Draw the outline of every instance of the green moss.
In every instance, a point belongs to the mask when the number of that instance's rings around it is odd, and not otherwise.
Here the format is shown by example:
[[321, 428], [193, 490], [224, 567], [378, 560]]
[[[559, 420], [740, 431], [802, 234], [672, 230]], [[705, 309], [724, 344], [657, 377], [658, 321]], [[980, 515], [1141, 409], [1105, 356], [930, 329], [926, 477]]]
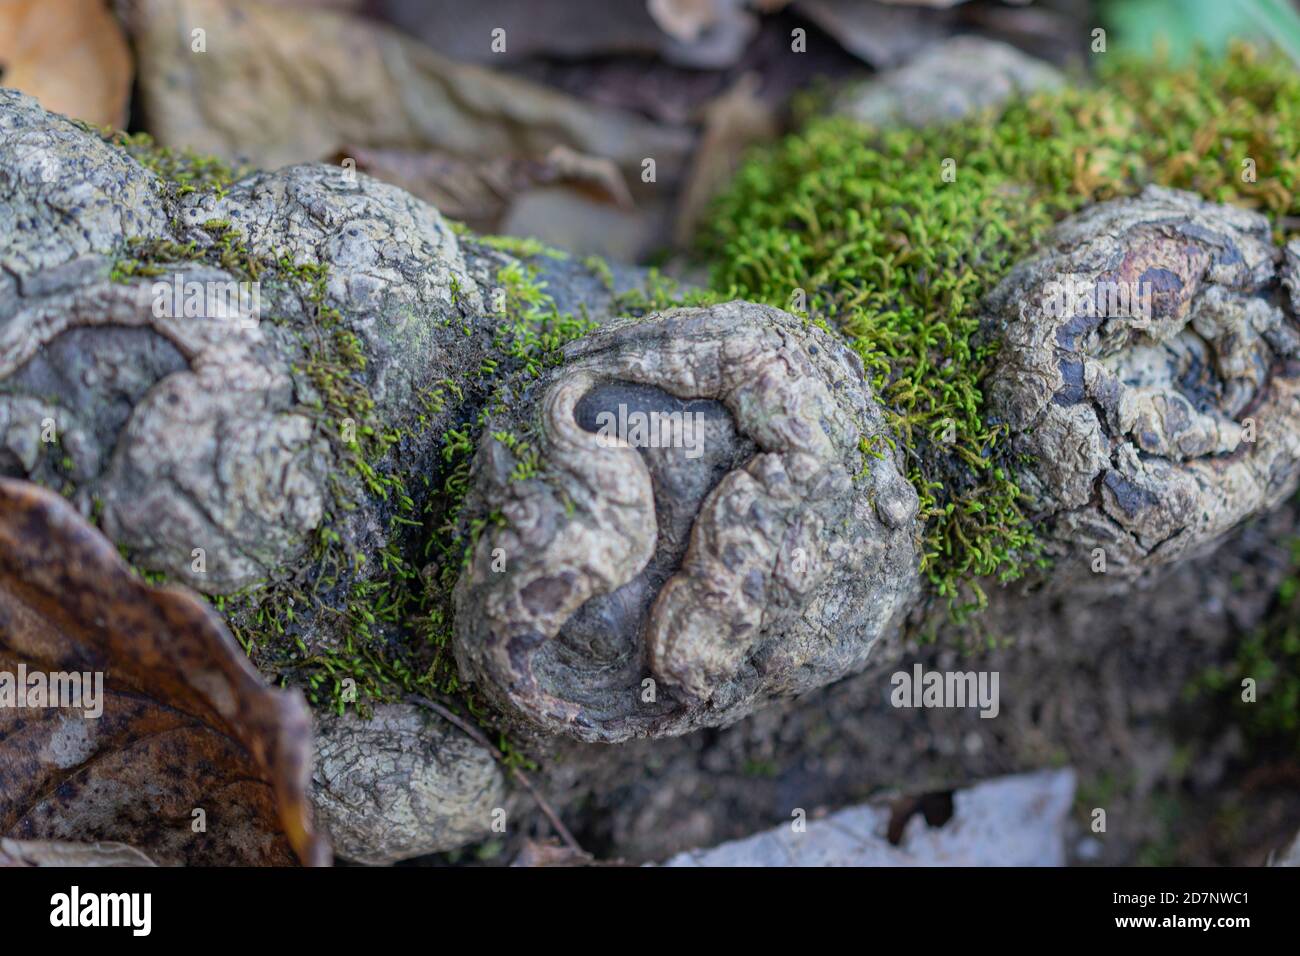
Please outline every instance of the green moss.
[[711, 289], [690, 288], [683, 290], [678, 282], [655, 268], [650, 268], [642, 286], [631, 289], [615, 297], [612, 308], [615, 314], [637, 317], [671, 308], [690, 306], [706, 306], [726, 301], [729, 297]]
[[187, 149], [174, 149], [157, 144], [149, 134], [118, 131], [105, 127], [95, 127], [74, 119], [75, 124], [98, 135], [107, 142], [122, 149], [139, 163], [155, 173], [176, 198], [195, 192], [209, 192], [222, 197], [228, 187], [246, 172], [216, 157], [199, 154]]
[[522, 259], [533, 258], [539, 256], [560, 260], [568, 258], [568, 254], [548, 245], [534, 237], [521, 237], [502, 235], [485, 235], [472, 237], [481, 245], [509, 253]]
[[[1300, 78], [1289, 64], [1238, 45], [1224, 61], [1201, 58], [1184, 68], [1108, 56], [1099, 85], [1036, 95], [988, 115], [924, 130], [873, 130], [843, 119], [822, 118], [746, 163], [709, 217], [700, 248], [713, 261], [712, 286], [722, 295], [760, 300], [822, 319], [840, 331], [862, 358], [906, 455], [909, 477], [920, 494], [925, 521], [924, 570], [934, 588], [959, 613], [984, 604], [981, 578], [1014, 579], [1041, 561], [1039, 546], [1014, 478], [1017, 462], [1005, 450], [1005, 427], [987, 415], [982, 391], [993, 348], [979, 336], [979, 302], [1017, 260], [1029, 253], [1051, 225], [1086, 202], [1129, 194], [1152, 182], [1193, 190], [1213, 200], [1257, 208], [1272, 216], [1280, 235], [1294, 226], [1300, 157]], [[1242, 176], [1253, 161], [1254, 181]]]
[[593, 255], [585, 258], [582, 263], [588, 270], [595, 274], [605, 289], [612, 293], [615, 289], [615, 280], [612, 270], [606, 260], [598, 256]]
[[522, 261], [512, 261], [498, 270], [497, 280], [504, 293], [504, 321], [499, 325], [494, 344], [504, 357], [515, 360], [531, 375], [538, 376], [545, 367], [557, 363], [562, 345], [585, 334], [596, 326], [586, 315], [577, 316], [559, 311], [544, 282], [539, 280], [537, 267]]

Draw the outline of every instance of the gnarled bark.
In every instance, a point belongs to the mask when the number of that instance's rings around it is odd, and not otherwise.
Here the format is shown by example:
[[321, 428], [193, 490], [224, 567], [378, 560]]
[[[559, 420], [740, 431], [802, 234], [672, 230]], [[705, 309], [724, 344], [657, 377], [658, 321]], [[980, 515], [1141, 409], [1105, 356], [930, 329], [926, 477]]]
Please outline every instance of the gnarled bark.
[[[777, 310], [737, 302], [610, 323], [613, 296], [590, 268], [534, 257], [561, 310], [585, 309], [604, 328], [571, 345], [537, 378], [509, 360], [486, 372], [502, 319], [491, 310], [500, 272], [518, 259], [457, 233], [430, 207], [391, 187], [320, 165], [252, 175], [225, 191], [179, 194], [122, 152], [19, 95], [0, 91], [0, 472], [59, 485], [143, 566], [220, 595], [292, 574], [327, 527], [355, 554], [377, 554], [391, 539], [390, 506], [349, 467], [338, 420], [309, 370], [323, 303], [365, 357], [345, 377], [368, 396], [374, 424], [403, 431], [376, 465], [442, 478], [441, 435], [476, 418], [503, 385], [481, 435], [465, 519], [483, 524], [457, 592], [457, 652], [463, 668], [519, 727], [603, 742], [730, 724], [768, 699], [813, 693], [724, 739], [788, 725], [796, 738], [816, 730], [808, 708], [871, 688], [902, 647], [900, 620], [919, 607], [916, 498], [862, 372], [839, 340]], [[1118, 571], [1109, 585], [1211, 548], [1235, 526], [1276, 506], [1296, 485], [1294, 249], [1274, 249], [1260, 218], [1163, 191], [1096, 207], [1063, 225], [1042, 258], [1015, 271], [989, 301], [989, 330], [1005, 342], [991, 397], [1019, 448], [1039, 456], [1019, 477], [1041, 506], [1061, 576], [1080, 573], [1078, 557], [1101, 545]], [[322, 303], [279, 278], [263, 283], [265, 321], [237, 332], [217, 322], [154, 315], [150, 280], [109, 278], [130, 236], [197, 249], [166, 272], [199, 282], [240, 280], [210, 252], [233, 232], [251, 260], [325, 266]], [[1155, 283], [1153, 322], [1146, 326], [1044, 314], [1040, 298], [1047, 276], [1060, 272]], [[619, 409], [701, 414], [701, 451], [598, 442], [599, 415]], [[1008, 591], [994, 601], [1008, 631], [1059, 626], [1065, 611]], [[556, 783], [594, 756], [556, 739]], [[878, 763], [880, 781], [901, 758], [862, 742], [853, 752]], [[330, 628], [307, 611], [297, 636], [325, 642]], [[665, 762], [689, 761], [683, 743], [656, 741]], [[602, 759], [648, 761], [644, 745], [630, 745]], [[871, 663], [878, 666], [852, 682], [812, 692]], [[60, 436], [56, 452], [41, 438], [48, 419]], [[1244, 417], [1256, 418], [1256, 442], [1244, 440]], [[194, 548], [204, 549], [206, 571], [194, 571]], [[442, 404], [420, 402], [445, 382]]]
[[992, 412], [1011, 427], [1013, 446], [1030, 457], [1021, 479], [1057, 561], [1054, 576], [1061, 581], [1091, 577], [1112, 583], [1208, 549], [1245, 519], [1275, 507], [1295, 490], [1300, 469], [1300, 327], [1282, 287], [1294, 283], [1295, 251], [1275, 248], [1265, 216], [1150, 186], [1138, 197], [1098, 205], [1059, 225], [1042, 254], [1018, 266], [988, 299], [989, 327], [1002, 345], [989, 389]]
[[[503, 520], [481, 534], [457, 589], [457, 653], [463, 669], [508, 707], [545, 729], [600, 742], [680, 733], [699, 727], [734, 722], [766, 699], [800, 693], [861, 668], [877, 638], [897, 627], [919, 592], [917, 494], [903, 476], [858, 357], [834, 337], [770, 307], [735, 302], [704, 309], [681, 309], [606, 328], [566, 347], [563, 365], [485, 427], [465, 519], [498, 510]], [[516, 431], [533, 436], [541, 467], [538, 477], [518, 480], [519, 457], [501, 437]]]
[[[833, 337], [773, 309], [736, 303], [615, 323], [570, 345], [542, 377], [500, 366], [492, 383], [513, 388], [483, 430], [464, 521], [487, 520], [457, 591], [458, 660], [505, 710], [542, 730], [603, 741], [733, 722], [766, 698], [797, 694], [859, 669], [919, 598], [916, 496], [855, 356]], [[266, 319], [252, 328], [155, 314], [150, 282], [109, 280], [128, 234], [211, 250], [213, 220], [230, 224], [249, 260], [328, 266], [322, 295], [363, 354], [352, 381], [370, 395], [375, 428], [409, 425], [429, 388], [450, 383], [455, 393], [392, 451], [406, 471], [438, 475], [441, 432], [486, 407], [480, 370], [500, 329], [491, 305], [507, 254], [457, 236], [432, 208], [393, 188], [320, 165], [254, 174], [224, 191], [174, 196], [150, 170], [19, 94], [3, 93], [0, 169], [6, 170], [0, 390], [8, 474], [70, 482], [72, 495], [139, 564], [218, 594], [258, 585], [302, 561], [317, 530], [326, 525], [355, 553], [377, 553], [389, 540], [382, 497], [368, 495], [341, 459], [328, 405], [310, 374], [313, 304], [273, 278], [262, 285]], [[1107, 548], [1114, 579], [1198, 549], [1294, 489], [1299, 448], [1292, 363], [1300, 340], [1281, 283], [1291, 282], [1295, 256], [1273, 248], [1263, 218], [1155, 188], [1138, 198], [1100, 205], [1061, 225], [1043, 256], [1016, 269], [990, 299], [988, 329], [1004, 343], [990, 402], [1034, 461], [1020, 475], [1060, 556]], [[1154, 287], [1148, 323], [1096, 314], [1050, 314], [1049, 282], [1078, 277]], [[558, 305], [607, 323], [612, 294], [588, 269], [538, 256]], [[621, 408], [701, 431], [667, 434], [671, 446], [601, 439], [599, 421]], [[209, 259], [166, 267], [186, 283], [240, 279]], [[61, 434], [62, 472], [38, 452], [45, 423]], [[1258, 441], [1243, 440], [1245, 417], [1254, 417]]]

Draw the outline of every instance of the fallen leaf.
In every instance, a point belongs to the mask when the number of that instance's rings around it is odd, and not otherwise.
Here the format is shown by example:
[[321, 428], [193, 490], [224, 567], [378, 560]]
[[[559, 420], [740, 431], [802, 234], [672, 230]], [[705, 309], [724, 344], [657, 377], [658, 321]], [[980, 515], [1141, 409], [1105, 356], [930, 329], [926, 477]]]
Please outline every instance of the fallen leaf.
[[31, 94], [47, 109], [98, 125], [125, 126], [133, 72], [132, 59], [122, 30], [102, 0], [7, 0], [0, 4], [0, 84]]
[[551, 842], [541, 842], [526, 838], [519, 852], [511, 863], [511, 867], [524, 868], [557, 867], [580, 867], [589, 865], [594, 861], [590, 854]]
[[[28, 482], [0, 478], [0, 704], [0, 754], [0, 835], [24, 841], [121, 842], [144, 851], [161, 864], [327, 864], [328, 843], [313, 830], [307, 794], [310, 779], [311, 717], [301, 693], [267, 688], [212, 608], [187, 590], [150, 587], [132, 573], [109, 542], [58, 495]], [[42, 682], [53, 688], [55, 675], [83, 674], [78, 708], [17, 707], [19, 688], [27, 691], [26, 704], [43, 703], [32, 696]], [[102, 696], [93, 692], [102, 679]]]
[[152, 867], [156, 865], [148, 856], [125, 844], [109, 842], [97, 843], [80, 843], [45, 841], [21, 841], [0, 837], [0, 866], [7, 867]]
[[556, 182], [579, 186], [587, 189], [594, 197], [608, 201], [624, 208], [631, 208], [634, 203], [625, 183], [616, 166], [606, 158], [584, 155], [561, 145], [551, 149], [545, 160], [545, 182]]
[[506, 157], [484, 160], [466, 160], [438, 150], [413, 151], [347, 146], [334, 159], [353, 158], [359, 170], [407, 190], [435, 205], [443, 214], [463, 222], [479, 232], [499, 232], [501, 220], [514, 197], [536, 186], [565, 185], [595, 200], [627, 209], [633, 207], [633, 200], [619, 169], [608, 159], [583, 155], [563, 146], [556, 146], [542, 159]]
[[[627, 182], [639, 182], [644, 158], [654, 158], [660, 185], [679, 177], [693, 135], [619, 110], [598, 106], [522, 79], [447, 58], [385, 26], [356, 17], [322, 11], [306, 17], [290, 9], [236, 0], [133, 0], [124, 6], [139, 58], [140, 85], [150, 132], [163, 144], [242, 159], [263, 168], [331, 158], [345, 147], [410, 151], [438, 151], [468, 160], [490, 160], [506, 156], [545, 157], [556, 145], [613, 162]], [[189, 38], [195, 29], [203, 29], [208, 54], [193, 55]]]
[[679, 246], [686, 246], [694, 236], [697, 224], [705, 214], [712, 199], [731, 179], [745, 152], [754, 145], [774, 138], [779, 130], [774, 110], [757, 95], [762, 82], [756, 73], [746, 73], [731, 88], [703, 109], [704, 129], [691, 166], [691, 172], [679, 201], [674, 237]]
[[[570, 0], [546, 5], [545, 15], [539, 16], [538, 0], [494, 0], [490, 3], [467, 4], [461, 0], [375, 0], [376, 13], [436, 50], [460, 61], [496, 65], [541, 59], [570, 61], [609, 57], [639, 60], [660, 58], [689, 69], [727, 69], [741, 58], [758, 25], [750, 9], [758, 5], [740, 0], [648, 0]], [[505, 47], [492, 43], [494, 29], [504, 31]], [[692, 39], [682, 39], [697, 21], [701, 29]]]
[[959, 21], [951, 9], [928, 9], [911, 4], [903, 5], [865, 0], [796, 0], [793, 10], [814, 23], [832, 37], [847, 51], [878, 70], [901, 65], [925, 47], [950, 35]]

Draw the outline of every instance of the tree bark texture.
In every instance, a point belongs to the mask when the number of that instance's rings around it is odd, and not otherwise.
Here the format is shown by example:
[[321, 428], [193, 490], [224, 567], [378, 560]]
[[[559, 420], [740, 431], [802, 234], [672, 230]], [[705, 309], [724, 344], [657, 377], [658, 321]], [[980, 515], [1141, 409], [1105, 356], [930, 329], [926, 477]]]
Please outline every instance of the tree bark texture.
[[[560, 313], [586, 320], [587, 334], [534, 343], [555, 324], [509, 326], [518, 255], [456, 230], [431, 207], [394, 187], [319, 164], [251, 174], [225, 189], [179, 190], [99, 136], [7, 90], [0, 93], [0, 473], [60, 487], [139, 566], [220, 598], [292, 582], [327, 552], [345, 556], [326, 577], [326, 594], [372, 579], [388, 546], [420, 540], [428, 525], [395, 532], [403, 494], [436, 506], [449, 472], [445, 435], [465, 429], [474, 458], [454, 520], [467, 547], [454, 592], [454, 650], [460, 673], [543, 758], [542, 787], [562, 814], [599, 807], [583, 837], [610, 853], [640, 859], [744, 834], [763, 818], [757, 803], [788, 816], [791, 799], [833, 805], [891, 789], [941, 788], [994, 773], [1055, 763], [1140, 765], [1165, 744], [1183, 683], [1234, 634], [1259, 622], [1283, 573], [1300, 449], [1295, 248], [1276, 248], [1263, 217], [1161, 189], [1094, 207], [1060, 225], [1040, 255], [1016, 268], [987, 302], [985, 330], [1003, 346], [989, 386], [991, 412], [1005, 422], [1053, 567], [1030, 582], [997, 591], [981, 627], [998, 645], [961, 659], [952, 642], [916, 642], [937, 620], [920, 573], [921, 517], [899, 448], [856, 356], [834, 334], [768, 306], [734, 302], [620, 317], [616, 297], [645, 276], [536, 253], [525, 257]], [[901, 715], [889, 705], [886, 672], [909, 652], [934, 665], [1001, 672], [1004, 721], [944, 710]], [[206, 288], [260, 279], [260, 319], [254, 323], [165, 314], [155, 284]], [[1150, 294], [1148, 311], [1122, 317], [1054, 306], [1062, 279], [1097, 293], [1126, 282]], [[339, 642], [335, 618], [311, 604], [298, 607], [292, 637], [313, 648]], [[465, 784], [478, 813], [500, 784], [484, 769]], [[655, 421], [659, 441], [608, 432], [610, 422]], [[330, 759], [359, 750], [331, 730]], [[422, 851], [463, 843], [471, 827], [447, 826], [454, 837]], [[120, 265], [147, 249], [149, 270]]]

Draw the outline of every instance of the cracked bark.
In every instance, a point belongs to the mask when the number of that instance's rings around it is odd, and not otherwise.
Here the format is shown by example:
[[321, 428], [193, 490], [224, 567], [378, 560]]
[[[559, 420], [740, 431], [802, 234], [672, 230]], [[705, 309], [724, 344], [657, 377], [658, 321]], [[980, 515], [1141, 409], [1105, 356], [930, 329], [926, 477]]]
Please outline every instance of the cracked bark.
[[[1098, 205], [1059, 225], [1041, 254], [1019, 265], [989, 298], [989, 330], [1003, 344], [989, 387], [991, 411], [1010, 426], [1013, 446], [1033, 459], [1021, 476], [1056, 561], [1055, 583], [1073, 586], [1095, 577], [1114, 587], [1187, 556], [1205, 553], [1245, 519], [1275, 507], [1295, 491], [1300, 451], [1300, 337], [1291, 290], [1295, 281], [1296, 243], [1277, 249], [1264, 216], [1203, 201], [1185, 193], [1149, 186], [1139, 197]], [[1121, 315], [1110, 315], [1119, 290], [1137, 291]], [[1106, 576], [1093, 574], [1094, 548], [1105, 552]], [[1080, 294], [1072, 303], [1058, 293], [1064, 281]]]
[[[732, 303], [705, 309], [680, 309], [609, 327], [565, 348], [565, 362], [485, 428], [465, 520], [497, 508], [506, 520], [482, 533], [457, 589], [457, 659], [503, 706], [545, 729], [601, 742], [682, 733], [698, 727], [734, 722], [766, 699], [800, 693], [861, 668], [878, 637], [896, 628], [920, 591], [917, 498], [892, 451], [864, 457], [862, 444], [884, 446], [885, 426], [856, 355], [834, 337], [770, 307]], [[518, 458], [495, 434], [510, 430], [534, 434], [545, 466], [539, 478], [513, 480]], [[670, 424], [649, 443], [598, 428], [621, 414]], [[702, 427], [694, 460], [686, 430]]]
[[[481, 433], [465, 519], [490, 518], [456, 590], [459, 664], [521, 730], [610, 742], [732, 724], [762, 704], [812, 692], [849, 674], [896, 659], [904, 646], [903, 618], [922, 616], [916, 500], [860, 367], [838, 340], [772, 308], [736, 303], [612, 322], [612, 294], [588, 268], [538, 259], [561, 310], [584, 308], [603, 328], [565, 348], [561, 364], [535, 380], [505, 366], [495, 376], [518, 390]], [[317, 165], [246, 177], [227, 192], [168, 199], [153, 174], [102, 141], [17, 94], [0, 95], [0, 472], [70, 486], [72, 498], [146, 569], [159, 570], [211, 594], [230, 593], [286, 573], [305, 556], [313, 529], [328, 521], [354, 552], [376, 554], [387, 541], [384, 504], [358, 486], [346, 489], [360, 507], [339, 511], [339, 485], [357, 481], [340, 467], [301, 366], [310, 325], [301, 300], [271, 286], [266, 309], [283, 318], [234, 336], [215, 323], [155, 317], [143, 282], [116, 284], [107, 275], [127, 236], [211, 243], [203, 222], [227, 219], [256, 255], [328, 265], [327, 297], [365, 352], [364, 384], [385, 427], [411, 423], [421, 390], [443, 380], [467, 386], [396, 450], [406, 471], [441, 476], [440, 435], [487, 406], [475, 379], [497, 327], [487, 303], [507, 254], [456, 234], [432, 208], [389, 186]], [[1116, 572], [1103, 579], [1113, 589], [1211, 548], [1245, 520], [1270, 510], [1294, 490], [1297, 478], [1295, 249], [1274, 249], [1263, 218], [1154, 189], [1139, 198], [1100, 205], [1062, 225], [1043, 255], [1017, 269], [988, 301], [988, 330], [1005, 344], [989, 395], [1017, 447], [1038, 458], [1022, 475], [1058, 560], [1053, 580], [1079, 582], [1093, 547], [1104, 547]], [[1147, 327], [1045, 314], [1043, 285], [1062, 274], [1156, 282], [1154, 319]], [[598, 441], [593, 423], [618, 407], [702, 416], [703, 454]], [[494, 436], [513, 429], [539, 450], [538, 475], [516, 476], [522, 453]], [[44, 421], [56, 421], [65, 460], [53, 463], [40, 440]], [[1043, 620], [1031, 601], [1007, 592], [1004, 617]], [[177, 267], [185, 279], [235, 279], [210, 265]], [[206, 549], [208, 573], [191, 573], [193, 548]], [[306, 620], [309, 639], [328, 641], [327, 624]], [[1258, 440], [1243, 441], [1242, 418], [1254, 417]], [[574, 767], [589, 759], [552, 742]]]

